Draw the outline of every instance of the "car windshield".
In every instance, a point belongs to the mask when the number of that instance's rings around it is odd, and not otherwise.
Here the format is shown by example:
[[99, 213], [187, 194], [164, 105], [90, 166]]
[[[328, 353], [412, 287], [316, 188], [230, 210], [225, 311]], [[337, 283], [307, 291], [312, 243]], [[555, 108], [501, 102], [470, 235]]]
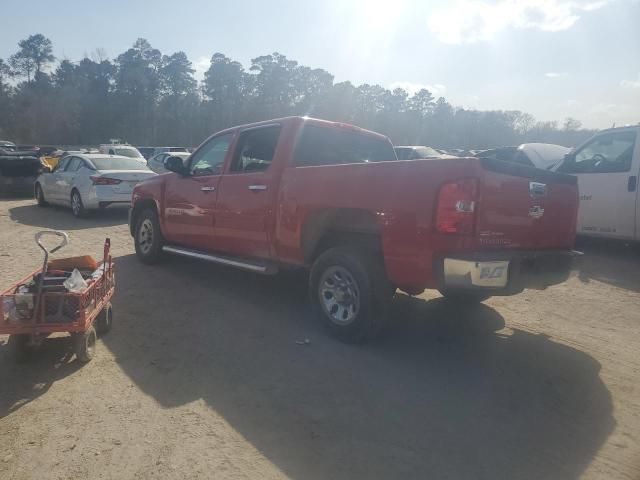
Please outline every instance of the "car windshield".
[[136, 160], [129, 158], [106, 157], [104, 158], [97, 158], [91, 159], [91, 161], [97, 170], [148, 170], [148, 168]]
[[131, 158], [140, 158], [142, 157], [140, 153], [136, 150], [132, 149], [120, 148], [115, 148], [113, 149], [116, 155], [119, 155]]

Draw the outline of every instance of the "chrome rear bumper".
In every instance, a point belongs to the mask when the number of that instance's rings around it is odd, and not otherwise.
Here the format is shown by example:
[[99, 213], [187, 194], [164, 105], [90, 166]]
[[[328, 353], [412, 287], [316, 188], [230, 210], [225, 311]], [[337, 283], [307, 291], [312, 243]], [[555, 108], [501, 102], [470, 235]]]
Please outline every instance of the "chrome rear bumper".
[[469, 290], [483, 290], [489, 292], [493, 295], [510, 295], [518, 293], [526, 288], [541, 289], [566, 281], [575, 265], [576, 260], [582, 256], [581, 252], [568, 250], [560, 251], [524, 251], [480, 252], [447, 256], [436, 259], [434, 269], [437, 278], [438, 288]]

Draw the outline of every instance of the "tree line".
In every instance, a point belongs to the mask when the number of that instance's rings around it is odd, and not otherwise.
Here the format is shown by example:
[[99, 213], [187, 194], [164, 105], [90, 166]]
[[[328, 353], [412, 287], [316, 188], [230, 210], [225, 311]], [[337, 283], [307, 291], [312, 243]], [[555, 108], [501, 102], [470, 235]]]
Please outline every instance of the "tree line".
[[76, 62], [64, 58], [59, 63], [54, 55], [52, 42], [40, 33], [19, 41], [17, 51], [7, 59], [0, 59], [0, 138], [31, 144], [95, 145], [116, 137], [137, 145], [171, 145], [196, 146], [211, 133], [233, 125], [292, 115], [304, 115], [350, 123], [388, 135], [395, 144], [426, 145], [438, 148], [485, 148], [529, 142], [544, 142], [573, 146], [593, 133], [582, 128], [579, 121], [569, 118], [562, 123], [536, 121], [532, 115], [519, 111], [482, 111], [454, 107], [443, 97], [435, 98], [427, 88], [411, 94], [401, 88], [390, 90], [379, 85], [362, 84], [357, 86], [348, 81], [336, 83], [332, 74], [322, 69], [305, 66], [278, 53], [252, 58], [249, 68], [221, 53], [214, 53], [201, 83], [195, 79], [193, 65], [185, 53], [180, 51], [167, 55], [152, 47], [147, 40], [140, 38], [130, 48], [113, 59], [108, 59], [101, 50]]

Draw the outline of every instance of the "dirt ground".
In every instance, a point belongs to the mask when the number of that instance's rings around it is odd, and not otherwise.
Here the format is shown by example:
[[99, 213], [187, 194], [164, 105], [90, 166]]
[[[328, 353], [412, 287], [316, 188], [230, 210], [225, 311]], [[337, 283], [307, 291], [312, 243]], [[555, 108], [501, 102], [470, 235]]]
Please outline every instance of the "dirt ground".
[[[470, 309], [451, 308], [432, 293], [413, 298], [401, 294], [394, 302], [391, 326], [381, 339], [365, 346], [346, 346], [328, 338], [308, 314], [304, 276], [295, 273], [269, 278], [177, 258], [151, 268], [136, 261], [123, 212], [110, 212], [76, 221], [66, 209], [38, 209], [31, 200], [0, 200], [0, 286], [4, 288], [39, 265], [42, 257], [32, 238], [36, 231], [47, 228], [65, 229], [72, 243], [60, 256], [90, 253], [100, 257], [104, 236], [112, 239], [118, 276], [113, 330], [98, 342], [96, 359], [85, 366], [73, 359], [67, 338], [50, 339], [33, 363], [17, 366], [8, 355], [5, 337], [0, 337], [0, 479], [17, 479], [277, 478], [320, 479], [430, 478], [437, 479], [640, 479], [640, 251], [619, 244], [587, 243], [585, 263], [566, 284], [509, 298], [497, 298]], [[309, 338], [308, 346], [295, 343]]]

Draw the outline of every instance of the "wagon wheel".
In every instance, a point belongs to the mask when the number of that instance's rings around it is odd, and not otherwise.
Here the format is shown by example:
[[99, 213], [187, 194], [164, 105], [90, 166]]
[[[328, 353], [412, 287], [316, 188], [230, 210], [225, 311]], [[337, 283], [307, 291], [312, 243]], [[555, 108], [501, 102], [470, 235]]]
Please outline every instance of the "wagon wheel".
[[81, 362], [85, 363], [91, 361], [95, 354], [95, 346], [97, 337], [95, 329], [92, 324], [87, 331], [75, 334], [73, 338], [74, 344], [74, 349], [77, 359]]
[[34, 352], [34, 347], [29, 344], [29, 334], [21, 334], [15, 335], [9, 335], [8, 346], [14, 358], [17, 363], [22, 363], [26, 362], [31, 359]]
[[112, 326], [113, 316], [113, 311], [112, 307], [111, 302], [108, 302], [103, 308], [96, 318], [95, 322], [95, 326], [96, 330], [99, 335], [103, 335], [109, 332]]

